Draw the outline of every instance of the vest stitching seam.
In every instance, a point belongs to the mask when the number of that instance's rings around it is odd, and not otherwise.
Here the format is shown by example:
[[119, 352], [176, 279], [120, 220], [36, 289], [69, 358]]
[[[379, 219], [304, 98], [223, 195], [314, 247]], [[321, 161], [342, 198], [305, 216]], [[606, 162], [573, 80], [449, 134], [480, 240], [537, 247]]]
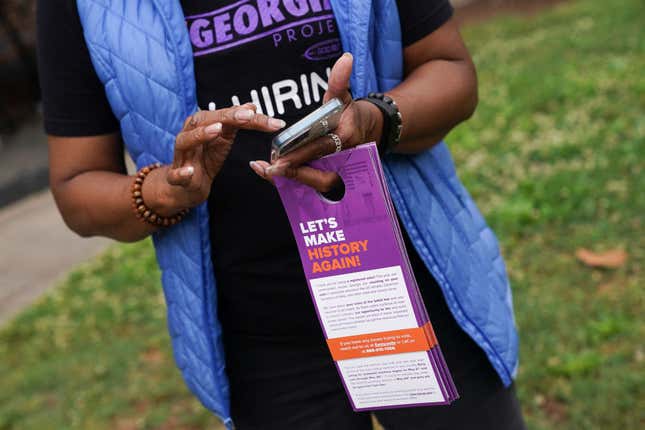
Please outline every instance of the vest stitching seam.
[[[186, 304], [175, 301], [176, 306], [174, 306], [175, 314], [181, 314], [180, 320], [182, 321], [182, 324], [189, 324], [192, 328], [191, 333], [197, 333], [202, 332], [201, 327], [192, 320], [192, 316], [185, 311]], [[189, 346], [192, 342], [182, 342], [185, 353], [189, 353], [192, 357], [191, 359], [197, 360], [206, 368], [212, 370], [212, 366], [200, 357], [203, 356], [196, 349]], [[193, 295], [197, 296], [187, 285], [179, 275], [172, 270], [168, 269], [167, 273], [175, 278], [175, 285], [179, 284], [183, 285], [182, 291], [190, 291]], [[211, 401], [214, 400], [213, 395], [209, 393], [197, 378], [191, 378], [194, 384], [200, 388]], [[182, 371], [194, 377], [194, 373], [186, 367]], [[186, 339], [186, 335], [178, 334], [172, 337], [178, 339]], [[207, 340], [206, 335], [203, 340]], [[198, 343], [201, 343], [198, 339]]]
[[[438, 161], [436, 155], [433, 151], [429, 151], [429, 155], [430, 155], [432, 159], [434, 164], [440, 166], [440, 168], [436, 169], [437, 173], [440, 177], [446, 186], [451, 190], [453, 195], [455, 195], [459, 202], [461, 206], [462, 210], [467, 208], [467, 204], [463, 197], [461, 187], [456, 187], [451, 183], [450, 178], [457, 177], [456, 167], [451, 173], [449, 178], [442, 170], [441, 165]], [[454, 162], [446, 150], [446, 152], [448, 157]], [[470, 216], [470, 211], [467, 210], [467, 211]]]
[[[165, 134], [173, 138], [173, 143], [176, 138], [177, 137], [166, 130], [165, 130], [148, 119], [141, 114], [133, 111], [128, 114], [135, 115], [142, 120], [152, 127], [163, 132]], [[156, 161], [159, 161], [158, 157], [155, 157]]]
[[[187, 95], [188, 93], [186, 85], [182, 77], [182, 73], [184, 69], [184, 65], [180, 64], [181, 46], [181, 40], [176, 40], [175, 35], [172, 30], [176, 29], [169, 24], [168, 18], [163, 10], [159, 5], [159, 0], [152, 0], [154, 5], [157, 9], [163, 23], [166, 34], [173, 42], [176, 48], [173, 52], [174, 55], [173, 62], [175, 66], [175, 70], [179, 78], [177, 82], [181, 90], [180, 99], [185, 110], [183, 117], [194, 112], [189, 112], [188, 104], [194, 104], [194, 100], [188, 100]], [[179, 8], [179, 12], [183, 18], [183, 10], [177, 1], [175, 6]], [[188, 66], [193, 67], [193, 58], [189, 57]], [[184, 30], [185, 34], [184, 35], [187, 39], [188, 35], [187, 30]], [[194, 72], [193, 70], [192, 81], [193, 83], [195, 81]], [[192, 48], [189, 44], [190, 53], [192, 54]], [[194, 90], [192, 96], [196, 95]], [[185, 19], [181, 21], [185, 24]]]
[[[178, 84], [180, 88], [185, 111], [184, 116], [190, 113], [189, 108], [195, 109], [195, 101], [189, 99], [189, 95], [195, 97], [193, 86], [193, 93], [189, 94], [188, 88], [182, 78], [185, 74], [186, 64], [180, 64], [182, 51], [181, 40], [177, 40], [165, 12], [159, 5], [158, 0], [153, 0], [153, 4], [157, 9], [165, 28], [167, 37], [171, 39], [175, 46], [174, 64], [178, 79]], [[230, 399], [227, 395], [228, 390], [223, 390], [218, 382], [228, 385], [228, 380], [217, 381], [216, 367], [225, 365], [225, 361], [215, 353], [221, 345], [212, 335], [205, 338], [209, 350], [206, 351], [208, 360], [214, 364], [209, 368], [213, 384], [213, 388], [219, 402], [224, 404], [224, 411], [219, 411], [220, 419], [230, 421], [230, 406], [226, 406]], [[207, 266], [205, 259], [210, 259], [210, 253], [200, 249], [199, 261], [202, 271], [200, 284], [205, 300], [203, 306], [204, 318], [209, 324], [215, 317], [215, 310], [207, 308], [209, 300], [214, 298], [208, 293], [209, 278], [205, 273]], [[207, 238], [202, 240], [210, 240], [208, 226], [204, 227], [203, 222], [208, 219], [207, 215], [203, 216], [201, 212], [207, 207], [203, 205], [195, 211], [197, 227], [201, 235]], [[192, 68], [193, 60], [189, 55], [188, 60], [184, 59], [188, 66]], [[178, 13], [184, 14], [177, 2], [175, 6], [179, 9]], [[215, 289], [215, 280], [213, 275], [212, 289]], [[188, 77], [194, 83], [194, 75]], [[218, 403], [209, 395], [211, 402]], [[201, 239], [199, 248], [203, 248]], [[183, 34], [187, 38], [187, 31]], [[190, 51], [190, 45], [186, 48]]]
[[[214, 390], [217, 395], [217, 402], [212, 395], [208, 395], [212, 403], [222, 403], [226, 404], [228, 400], [228, 390], [223, 390], [217, 379], [218, 374], [216, 372], [218, 367], [222, 367], [225, 363], [221, 356], [216, 353], [220, 345], [215, 337], [211, 336], [205, 336], [206, 347], [207, 345], [206, 357], [208, 362], [213, 364], [207, 367], [210, 371]], [[171, 39], [176, 47], [175, 54], [173, 58], [176, 72], [179, 78], [177, 82], [182, 91], [181, 92], [180, 101], [186, 111], [184, 116], [189, 113], [188, 105], [194, 103], [185, 97], [188, 92], [184, 81], [181, 77], [185, 69], [184, 65], [180, 64], [181, 44], [181, 40], [177, 41], [175, 35], [171, 29], [164, 11], [160, 8], [157, 1], [154, 1], [154, 5], [157, 9], [164, 25], [167, 37]], [[206, 259], [210, 259], [210, 253], [200, 249], [199, 262], [198, 266], [200, 267], [202, 272], [201, 289], [205, 299], [203, 306], [204, 316], [208, 324], [215, 318], [206, 307], [210, 299], [216, 302], [216, 298], [210, 297], [208, 290], [208, 283], [209, 279], [205, 272], [207, 268]], [[198, 207], [195, 214], [197, 227], [202, 236], [208, 236], [208, 231], [204, 232], [203, 220]], [[222, 418], [229, 414], [225, 411], [219, 411], [219, 414]], [[188, 66], [192, 65], [192, 57], [190, 57]], [[212, 283], [215, 289], [215, 280], [213, 276]], [[228, 385], [226, 380], [224, 380], [224, 387]], [[200, 241], [200, 248], [203, 248], [202, 241]]]
[[[451, 217], [445, 203], [438, 193], [436, 193], [436, 198], [446, 217], [456, 219], [460, 212], [466, 212], [472, 220], [473, 217], [471, 213], [468, 209], [460, 195], [455, 188], [450, 185], [448, 177], [442, 173], [440, 167], [439, 169], [435, 169], [443, 183], [451, 190], [454, 195], [458, 196], [458, 199], [461, 206], [455, 214]], [[460, 227], [456, 222], [452, 229], [456, 230], [458, 235], [468, 250], [473, 247], [472, 246], [481, 241], [481, 239], [478, 234], [476, 239], [472, 242], [468, 240], [468, 236]], [[494, 271], [500, 277], [493, 264], [494, 258], [491, 258], [491, 268], [486, 273], [487, 275]], [[498, 296], [502, 299], [506, 299], [506, 293], [497, 292]], [[429, 188], [434, 188], [432, 184], [424, 181]], [[435, 162], [437, 161], [431, 150], [430, 154]], [[507, 288], [510, 288], [510, 283], [504, 282]], [[418, 170], [416, 159], [413, 163]], [[456, 172], [450, 176], [452, 177], [456, 176]], [[484, 230], [489, 230], [489, 227], [484, 227]], [[418, 175], [422, 178], [424, 176]]]
[[111, 57], [118, 60], [119, 62], [143, 77], [174, 95], [181, 101], [182, 98], [179, 93], [171, 89], [157, 80], [153, 78], [149, 75], [139, 70], [135, 66], [131, 64], [108, 48], [96, 42], [92, 42], [96, 47], [106, 51]]
[[[175, 71], [179, 77], [178, 84], [181, 89], [180, 101], [185, 104], [184, 108], [188, 111], [188, 104], [190, 101], [185, 97], [188, 92], [181, 76], [184, 69], [180, 63], [179, 53], [181, 52], [180, 44], [181, 40], [177, 41], [168, 22], [168, 18], [164, 12], [159, 6], [158, 1], [153, 1], [155, 7], [156, 7], [161, 18], [167, 35], [173, 42], [176, 48], [174, 59]], [[220, 364], [218, 358], [214, 352], [217, 346], [216, 341], [212, 336], [205, 338], [208, 347], [211, 351], [206, 351], [209, 361], [214, 364], [208, 368], [214, 378], [216, 364]], [[200, 284], [204, 291], [207, 287], [204, 272], [205, 268], [203, 250], [199, 258], [199, 262], [202, 269]], [[222, 402], [226, 404], [221, 387], [213, 381], [213, 387], [218, 395], [218, 399]], [[200, 221], [202, 217], [200, 216], [199, 209], [197, 209], [196, 220], [197, 227], [203, 235], [203, 229]], [[205, 320], [211, 318], [212, 314], [205, 308]], [[215, 403], [213, 395], [209, 395], [211, 402]], [[203, 292], [205, 296], [209, 293], [206, 291]], [[227, 415], [220, 412], [221, 416]]]
[[150, 34], [146, 29], [142, 28], [136, 24], [131, 21], [123, 15], [116, 12], [107, 5], [102, 4], [95, 0], [86, 0], [102, 8], [107, 12], [115, 16], [116, 17], [120, 18], [121, 21], [126, 23], [136, 29], [141, 33], [148, 38], [155, 41], [163, 49], [165, 44], [160, 40]]
[[[510, 373], [497, 350], [484, 332], [477, 326], [469, 315], [465, 312], [462, 304], [456, 297], [456, 295], [449, 281], [439, 271], [439, 274], [447, 287], [453, 302], [458, 306], [460, 312], [468, 324], [474, 327], [476, 333], [485, 341], [487, 348], [492, 351], [494, 360], [497, 362], [497, 366], [501, 368], [507, 377]], [[410, 217], [404, 200], [397, 198], [402, 206], [402, 215], [409, 219], [414, 228], [415, 237], [418, 232], [418, 228], [411, 215]], [[389, 171], [389, 169], [386, 162], [386, 172], [394, 187], [390, 187], [394, 194], [398, 197], [398, 185], [395, 178]], [[430, 261], [436, 261], [423, 242], [420, 240], [422, 253], [430, 256]], [[444, 210], [445, 215], [445, 207]]]
[[[460, 200], [461, 205], [456, 213], [452, 214], [443, 198], [439, 195], [442, 193], [438, 192], [433, 193], [439, 205], [447, 219], [457, 219], [459, 213], [464, 211], [463, 201]], [[455, 225], [460, 223], [454, 223], [453, 228], [456, 232], [458, 236], [467, 248], [470, 248], [476, 241], [471, 243], [463, 230], [457, 225]], [[437, 189], [431, 181], [426, 181], [423, 175], [419, 175], [420, 178], [429, 189]], [[445, 185], [447, 181], [445, 176], [441, 174], [440, 169], [434, 169], [437, 173], [441, 182]], [[416, 171], [420, 171], [415, 158], [412, 163]], [[449, 186], [447, 187], [452, 190], [454, 195], [454, 190]]]

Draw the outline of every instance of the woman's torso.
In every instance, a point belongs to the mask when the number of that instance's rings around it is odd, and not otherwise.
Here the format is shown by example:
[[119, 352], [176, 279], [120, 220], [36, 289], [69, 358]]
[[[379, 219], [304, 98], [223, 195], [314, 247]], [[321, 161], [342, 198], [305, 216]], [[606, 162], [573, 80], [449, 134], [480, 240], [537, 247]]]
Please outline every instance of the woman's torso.
[[[330, 68], [342, 52], [337, 28], [329, 3], [324, 1], [265, 1], [247, 2], [182, 0], [193, 50], [198, 100], [201, 109], [218, 108], [253, 102], [261, 112], [283, 119], [290, 125], [319, 106], [322, 101]], [[278, 195], [273, 186], [257, 176], [249, 167], [249, 160], [268, 160], [272, 135], [240, 130], [228, 159], [212, 185], [210, 198], [212, 253], [218, 287], [220, 318], [226, 332], [240, 334], [292, 335], [296, 332], [319, 332], [293, 237]]]

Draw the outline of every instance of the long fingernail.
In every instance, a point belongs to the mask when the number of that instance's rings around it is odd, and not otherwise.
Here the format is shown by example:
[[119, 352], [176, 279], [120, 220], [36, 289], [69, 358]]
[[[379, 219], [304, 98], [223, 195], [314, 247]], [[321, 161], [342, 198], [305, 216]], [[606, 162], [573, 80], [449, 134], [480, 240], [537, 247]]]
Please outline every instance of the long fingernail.
[[204, 129], [206, 133], [210, 135], [214, 135], [219, 134], [222, 130], [222, 123], [217, 122], [208, 126]]
[[249, 164], [253, 171], [260, 176], [263, 177], [265, 176], [265, 172], [263, 168], [256, 162], [254, 161], [250, 161]]
[[290, 163], [279, 160], [274, 164], [273, 164], [265, 169], [266, 174], [269, 175], [283, 175]]
[[179, 175], [183, 177], [191, 177], [194, 173], [194, 167], [192, 166], [185, 166], [187, 167], [182, 167], [179, 171]]
[[239, 120], [249, 120], [253, 118], [255, 114], [252, 110], [246, 109], [240, 109], [235, 112], [235, 118]]
[[269, 121], [269, 125], [273, 128], [279, 129], [284, 127], [286, 126], [286, 122], [280, 119], [274, 118], [270, 118]]

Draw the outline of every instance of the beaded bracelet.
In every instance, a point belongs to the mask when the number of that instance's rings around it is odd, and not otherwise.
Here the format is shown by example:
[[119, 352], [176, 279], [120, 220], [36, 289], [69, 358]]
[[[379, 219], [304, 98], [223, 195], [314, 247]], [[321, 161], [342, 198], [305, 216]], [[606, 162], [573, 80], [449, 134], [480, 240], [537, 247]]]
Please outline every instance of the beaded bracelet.
[[146, 205], [143, 200], [142, 190], [142, 186], [145, 179], [150, 172], [162, 166], [160, 163], [154, 163], [140, 169], [137, 173], [131, 188], [132, 194], [132, 208], [137, 218], [148, 224], [158, 226], [169, 226], [174, 225], [180, 222], [188, 212], [188, 210], [182, 210], [179, 213], [169, 217], [165, 217], [157, 214], [148, 207]]

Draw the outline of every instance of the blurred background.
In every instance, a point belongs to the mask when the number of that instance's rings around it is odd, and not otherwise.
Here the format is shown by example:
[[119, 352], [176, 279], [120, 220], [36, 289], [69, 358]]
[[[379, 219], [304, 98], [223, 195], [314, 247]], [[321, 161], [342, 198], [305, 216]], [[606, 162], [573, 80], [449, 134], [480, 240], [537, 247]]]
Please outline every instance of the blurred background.
[[[521, 364], [517, 386], [530, 429], [645, 429], [645, 359], [644, 288], [645, 132], [645, 2], [635, 0], [453, 0], [463, 33], [478, 67], [481, 101], [475, 116], [447, 137], [461, 176], [499, 236], [512, 280], [521, 344]], [[1, 0], [0, 5], [0, 382], [0, 429], [180, 429], [219, 428], [218, 424], [186, 390], [172, 361], [165, 321], [165, 307], [150, 241], [123, 246], [101, 238], [81, 239], [66, 230], [47, 188], [47, 148], [43, 132], [35, 56], [35, 0]]]

